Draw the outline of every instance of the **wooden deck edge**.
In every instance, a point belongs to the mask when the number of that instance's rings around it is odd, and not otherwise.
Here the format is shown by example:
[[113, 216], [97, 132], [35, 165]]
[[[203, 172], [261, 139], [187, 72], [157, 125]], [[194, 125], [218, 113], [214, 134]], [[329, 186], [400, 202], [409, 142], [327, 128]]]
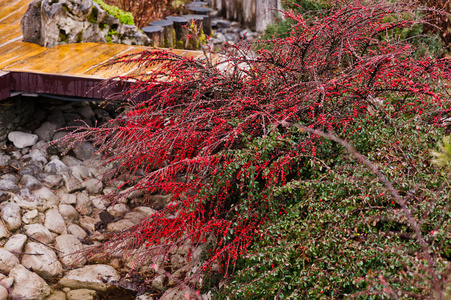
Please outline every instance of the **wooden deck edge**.
[[[122, 93], [131, 83], [124, 83], [118, 82], [114, 85], [102, 86], [105, 80], [93, 77], [81, 77], [62, 75], [39, 73], [10, 71], [6, 76], [7, 78], [0, 77], [0, 95], [2, 95], [2, 86], [5, 91], [5, 96], [9, 90], [8, 97], [11, 91], [21, 91], [29, 93], [46, 94], [60, 96], [73, 97], [91, 99], [106, 99], [116, 95], [123, 100], [127, 100], [125, 96], [121, 97]], [[142, 94], [132, 100], [140, 102], [145, 100], [151, 95], [147, 94]], [[0, 96], [0, 100], [6, 99]], [[9, 82], [9, 87], [7, 86]]]
[[0, 101], [9, 98], [11, 95], [11, 77], [9, 72], [6, 72], [0, 71]]

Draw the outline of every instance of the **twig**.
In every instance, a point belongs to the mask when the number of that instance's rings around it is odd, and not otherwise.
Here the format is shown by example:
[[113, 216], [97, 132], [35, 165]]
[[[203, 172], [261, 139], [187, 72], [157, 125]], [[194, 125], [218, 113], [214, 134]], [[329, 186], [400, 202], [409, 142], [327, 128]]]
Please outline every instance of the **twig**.
[[62, 252], [62, 251], [54, 247], [48, 245], [32, 237], [25, 233], [23, 234], [27, 236], [27, 238], [33, 239], [32, 240], [41, 244], [53, 250], [58, 252]]

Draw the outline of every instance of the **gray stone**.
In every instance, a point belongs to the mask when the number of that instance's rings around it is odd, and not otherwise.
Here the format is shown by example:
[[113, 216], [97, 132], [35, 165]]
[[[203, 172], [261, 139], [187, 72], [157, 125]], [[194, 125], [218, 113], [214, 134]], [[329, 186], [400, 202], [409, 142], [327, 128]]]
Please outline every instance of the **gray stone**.
[[17, 203], [5, 202], [0, 204], [0, 208], [3, 219], [8, 230], [13, 231], [17, 229], [21, 226], [22, 222], [21, 217], [21, 211], [20, 207]]
[[77, 211], [72, 205], [64, 204], [60, 204], [59, 207], [59, 211], [63, 218], [67, 223], [71, 223], [79, 219], [79, 215]]
[[83, 246], [79, 240], [74, 236], [70, 234], [65, 234], [58, 236], [55, 240], [55, 248], [59, 250], [58, 255], [63, 266], [67, 268], [81, 267], [85, 265], [87, 261], [82, 253], [77, 253], [75, 252], [83, 250]]
[[98, 216], [94, 217], [86, 216], [81, 216], [79, 220], [79, 223], [80, 227], [87, 231], [91, 233], [95, 231], [95, 223], [96, 225], [99, 221], [100, 223], [100, 218]]
[[87, 234], [81, 227], [75, 224], [70, 224], [68, 227], [68, 233], [71, 234], [77, 238], [77, 239], [82, 240], [85, 238], [86, 238]]
[[83, 118], [90, 119], [94, 117], [95, 117], [95, 115], [91, 107], [86, 105], [80, 107], [75, 109], [75, 111], [83, 117]]
[[79, 180], [82, 181], [87, 178], [91, 176], [91, 173], [88, 167], [81, 165], [77, 165], [79, 166], [71, 166], [70, 168], [73, 176]]
[[133, 224], [137, 224], [142, 220], [148, 217], [147, 216], [147, 215], [143, 213], [135, 211], [134, 211], [127, 213], [124, 217], [124, 219], [127, 219], [133, 222]]
[[8, 274], [18, 263], [19, 265], [19, 260], [14, 254], [7, 250], [2, 248], [0, 248], [0, 271], [4, 274]]
[[76, 178], [69, 173], [64, 173], [63, 175], [63, 179], [65, 183], [66, 189], [68, 193], [72, 193], [83, 190], [84, 188], [82, 181]]
[[27, 236], [23, 234], [16, 234], [12, 236], [8, 239], [8, 240], [4, 246], [4, 249], [9, 250], [7, 251], [15, 252], [19, 253], [22, 252], [24, 246], [27, 240]]
[[165, 290], [165, 286], [164, 284], [166, 277], [167, 276], [162, 275], [158, 275], [152, 282], [152, 287], [160, 291], [161, 291]]
[[110, 282], [114, 282], [119, 280], [120, 276], [114, 268], [108, 265], [96, 264], [98, 265], [89, 265], [82, 268], [71, 270], [67, 272], [67, 273], [59, 282], [60, 285], [74, 289], [80, 289], [84, 288], [91, 289], [98, 291], [106, 291], [109, 286], [111, 286]]
[[77, 198], [76, 209], [81, 215], [90, 215], [92, 212], [92, 204], [89, 197], [85, 192], [82, 192], [77, 194]]
[[0, 179], [0, 191], [6, 191], [15, 193], [19, 191], [19, 189], [18, 185], [14, 182], [10, 180]]
[[3, 167], [8, 166], [9, 163], [11, 159], [8, 155], [0, 154], [0, 167]]
[[37, 129], [36, 129], [34, 133], [38, 135], [41, 140], [47, 141], [51, 141], [53, 136], [55, 132], [58, 128], [58, 125], [47, 121], [47, 122], [42, 123], [42, 125]]
[[69, 155], [66, 155], [61, 158], [61, 160], [62, 162], [69, 167], [79, 166], [82, 165], [82, 161], [74, 157]]
[[82, 142], [75, 146], [73, 150], [76, 157], [77, 158], [83, 161], [88, 160], [92, 158], [96, 152], [97, 148], [93, 146], [90, 142]]
[[66, 293], [62, 291], [53, 291], [53, 293], [47, 298], [45, 299], [48, 300], [64, 300], [68, 299], [66, 297]]
[[52, 174], [60, 174], [66, 173], [70, 171], [69, 167], [65, 165], [62, 161], [56, 158], [53, 158], [44, 168], [44, 172]]
[[72, 205], [77, 203], [77, 198], [76, 194], [74, 194], [60, 193], [60, 199], [62, 204], [68, 204]]
[[171, 288], [166, 291], [162, 296], [160, 299], [161, 300], [184, 300], [194, 298], [192, 294], [187, 291], [181, 289], [177, 287], [173, 288]]
[[59, 234], [63, 234], [67, 233], [67, 228], [65, 224], [64, 220], [58, 209], [54, 208], [47, 210], [47, 211], [45, 215], [45, 221], [44, 226], [50, 230], [51, 231]]
[[34, 134], [27, 133], [19, 131], [13, 131], [8, 134], [8, 138], [14, 145], [17, 148], [31, 147], [32, 146], [37, 142], [39, 138], [38, 135]]
[[8, 290], [4, 287], [0, 285], [0, 300], [7, 300], [8, 298]]
[[26, 234], [31, 237], [43, 243], [48, 244], [52, 243], [54, 240], [53, 236], [49, 230], [49, 229], [40, 224], [32, 224], [24, 226]]
[[61, 276], [63, 271], [61, 263], [58, 260], [57, 256], [53, 250], [49, 248], [42, 244], [33, 242], [28, 242], [25, 248], [25, 253], [36, 254], [41, 254], [39, 255], [23, 255], [21, 263], [24, 266], [32, 270], [39, 275], [45, 279], [49, 279]]
[[42, 221], [40, 217], [39, 213], [37, 209], [34, 209], [23, 214], [22, 218], [22, 222], [25, 224], [30, 224], [41, 223]]
[[10, 233], [6, 227], [1, 223], [0, 224], [0, 239], [8, 238], [10, 235]]
[[39, 149], [32, 149], [29, 154], [23, 156], [21, 159], [23, 162], [27, 162], [31, 161], [39, 163], [43, 165], [47, 164], [48, 163], [45, 152]]
[[43, 187], [43, 184], [37, 179], [33, 176], [29, 175], [23, 175], [19, 183], [21, 185], [29, 189], [30, 190], [35, 190], [40, 188]]
[[160, 210], [164, 208], [168, 202], [170, 202], [172, 195], [168, 194], [170, 195], [152, 195], [148, 197], [148, 201], [151, 207], [155, 209]]
[[40, 181], [47, 187], [51, 189], [56, 189], [62, 186], [63, 180], [63, 176], [58, 174], [54, 174], [42, 173], [38, 175], [40, 176], [39, 177]]
[[45, 280], [35, 273], [28, 270], [22, 265], [19, 264], [12, 269], [9, 275], [10, 277], [14, 278], [14, 283], [12, 293], [16, 299], [23, 299], [44, 300], [51, 292], [50, 288], [45, 281]]
[[132, 211], [142, 213], [148, 216], [152, 216], [153, 214], [157, 213], [157, 210], [153, 209], [149, 207], [144, 206], [140, 206], [133, 209], [135, 210]]
[[118, 232], [129, 228], [135, 225], [131, 220], [126, 219], [122, 219], [118, 221], [113, 223], [109, 223], [107, 226], [108, 231], [113, 232]]
[[76, 290], [72, 290], [67, 293], [67, 300], [92, 300], [97, 299], [96, 294], [97, 296], [97, 292], [95, 290], [85, 289], [78, 289]]
[[[150, 45], [150, 40], [136, 26], [120, 24], [120, 21], [107, 13], [96, 3], [94, 3], [90, 0], [62, 0], [55, 2], [48, 0], [40, 2], [35, 1], [34, 5], [30, 5], [21, 22], [21, 26], [24, 38], [25, 37], [24, 41], [36, 43], [46, 47], [52, 47], [59, 44], [63, 44], [81, 42], [90, 42], [105, 43], [109, 39], [114, 43], [119, 43], [139, 45]], [[108, 34], [113, 29], [117, 29], [114, 35]]]
[[45, 187], [42, 187], [38, 189], [33, 191], [32, 194], [35, 197], [45, 202], [46, 204], [46, 206], [57, 206], [60, 202], [60, 201], [59, 197], [54, 194], [49, 188]]
[[130, 211], [130, 209], [126, 204], [120, 203], [112, 206], [108, 207], [107, 211], [112, 215], [115, 217], [121, 217], [123, 216]]
[[85, 185], [86, 191], [90, 194], [101, 194], [103, 189], [103, 182], [95, 178], [90, 178], [92, 179], [85, 180], [83, 183], [84, 187]]
[[9, 173], [5, 174], [4, 174], [0, 176], [0, 179], [2, 180], [6, 180], [16, 183], [14, 184], [18, 184], [19, 180], [19, 177], [16, 175]]

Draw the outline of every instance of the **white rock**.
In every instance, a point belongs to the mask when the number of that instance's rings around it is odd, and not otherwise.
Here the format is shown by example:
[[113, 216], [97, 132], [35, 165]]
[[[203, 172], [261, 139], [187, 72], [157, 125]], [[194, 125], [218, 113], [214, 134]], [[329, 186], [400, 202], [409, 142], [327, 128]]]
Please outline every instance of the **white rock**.
[[2, 248], [0, 248], [0, 272], [5, 273], [3, 274], [8, 274], [11, 270], [13, 268], [18, 264], [19, 264], [19, 260], [14, 254], [7, 250]]
[[156, 213], [157, 213], [157, 210], [153, 209], [149, 207], [144, 206], [140, 206], [133, 209], [134, 212], [138, 212], [148, 215], [146, 216], [151, 216]]
[[47, 202], [49, 202], [50, 206], [52, 205], [57, 206], [60, 202], [60, 201], [59, 197], [54, 194], [50, 189], [46, 187], [42, 187], [42, 188], [36, 190], [32, 192], [33, 196], [34, 196], [38, 198]]
[[4, 287], [0, 285], [0, 300], [7, 300], [8, 298], [8, 290]]
[[107, 226], [108, 231], [113, 232], [118, 232], [129, 228], [135, 225], [131, 220], [127, 219], [122, 219], [116, 222], [110, 223]]
[[82, 192], [77, 194], [77, 198], [76, 209], [80, 214], [85, 215], [90, 215], [92, 212], [92, 204], [88, 195], [86, 192]]
[[[12, 277], [6, 277], [0, 280], [0, 285], [6, 288], [7, 289], [11, 288], [14, 283], [14, 278]], [[4, 276], [6, 275], [0, 274], [3, 276]]]
[[71, 223], [79, 219], [79, 215], [75, 208], [71, 205], [65, 204], [60, 204], [59, 207], [59, 211], [63, 218], [67, 223]]
[[40, 217], [39, 213], [37, 209], [35, 209], [25, 213], [22, 217], [22, 219], [23, 223], [28, 224], [41, 223]]
[[70, 168], [73, 176], [78, 179], [82, 181], [87, 178], [93, 175], [91, 173], [89, 169], [89, 168], [83, 165], [78, 165], [76, 166], [71, 166]]
[[38, 162], [44, 165], [48, 162], [44, 151], [39, 149], [32, 149], [29, 154], [23, 156], [21, 159], [24, 162], [31, 160], [35, 162]]
[[70, 234], [64, 234], [59, 236], [55, 240], [55, 248], [59, 250], [58, 255], [63, 266], [67, 268], [81, 267], [86, 264], [87, 260], [82, 253], [74, 253], [83, 249], [83, 246], [79, 240], [74, 236]]
[[55, 133], [56, 129], [58, 129], [58, 125], [47, 121], [43, 123], [42, 124], [39, 128], [35, 130], [35, 134], [37, 134], [41, 140], [47, 141], [51, 141], [54, 133]]
[[65, 204], [74, 205], [77, 203], [77, 196], [75, 194], [61, 193], [59, 194], [61, 202], [61, 203]]
[[120, 203], [109, 207], [107, 210], [109, 213], [115, 217], [121, 217], [123, 216], [130, 211], [130, 209], [126, 204]]
[[103, 197], [99, 196], [90, 196], [90, 200], [92, 204], [97, 210], [102, 211], [106, 209], [107, 203], [107, 202]]
[[42, 254], [40, 255], [23, 255], [21, 263], [26, 267], [33, 270], [37, 274], [46, 279], [49, 279], [61, 276], [63, 271], [61, 263], [58, 260], [57, 256], [53, 250], [39, 243], [29, 242], [25, 248], [25, 253], [31, 253]]
[[67, 272], [67, 274], [58, 282], [63, 286], [68, 287], [72, 289], [79, 289], [83, 288], [92, 289], [98, 291], [105, 291], [110, 286], [110, 282], [118, 281], [120, 278], [120, 276], [114, 268], [108, 265], [96, 264], [98, 265], [89, 265], [82, 268], [71, 270]]
[[75, 290], [72, 290], [67, 293], [67, 300], [93, 300], [97, 299], [96, 294], [98, 293], [94, 290], [86, 289], [79, 289]]
[[[24, 246], [27, 240], [27, 236], [23, 234], [16, 234], [12, 236], [8, 239], [8, 240], [4, 246], [4, 249], [10, 251], [19, 253], [23, 251]], [[20, 254], [16, 254], [17, 257]]]
[[101, 194], [103, 189], [103, 182], [95, 178], [90, 178], [92, 179], [85, 180], [83, 183], [84, 187], [85, 185], [86, 191], [90, 194]]
[[10, 234], [6, 227], [1, 223], [0, 224], [0, 239], [7, 238], [11, 235]]
[[24, 133], [26, 132], [14, 131], [13, 131], [8, 134], [8, 139], [13, 143], [16, 148], [21, 148], [33, 146], [38, 140], [39, 139], [38, 135], [34, 134]]
[[66, 173], [70, 171], [69, 167], [65, 165], [62, 161], [57, 158], [53, 158], [44, 168], [44, 172], [52, 174], [61, 174]]
[[53, 291], [53, 293], [47, 298], [45, 299], [48, 300], [64, 300], [68, 299], [66, 297], [66, 293], [63, 291]]
[[87, 231], [92, 233], [93, 232], [95, 231], [95, 223], [96, 225], [99, 221], [100, 223], [100, 217], [99, 219], [98, 215], [94, 217], [86, 216], [81, 216], [79, 220], [79, 223], [80, 227]]
[[63, 234], [67, 233], [67, 228], [64, 220], [58, 209], [54, 208], [55, 209], [50, 209], [46, 212], [45, 217], [45, 221], [44, 226], [50, 230], [51, 231], [59, 234]]
[[79, 166], [83, 164], [84, 163], [80, 160], [74, 157], [69, 155], [66, 155], [61, 158], [61, 160], [62, 162], [69, 167]]
[[81, 227], [75, 224], [70, 224], [67, 229], [68, 229], [68, 233], [71, 234], [77, 238], [77, 239], [82, 240], [85, 238], [86, 238], [87, 234]]
[[40, 224], [32, 224], [24, 226], [27, 235], [43, 243], [48, 244], [53, 242], [54, 240], [53, 236], [49, 230], [49, 229], [44, 226]]
[[9, 276], [14, 278], [14, 283], [12, 293], [18, 299], [24, 299], [43, 300], [50, 294], [51, 290], [45, 281], [45, 280], [35, 273], [28, 270], [22, 265], [19, 264], [11, 270]]
[[26, 174], [24, 175], [23, 175], [19, 183], [22, 187], [25, 187], [29, 189], [30, 190], [35, 190], [40, 188], [44, 186], [43, 185], [38, 179], [37, 180], [34, 176]]
[[20, 207], [17, 203], [5, 202], [1, 204], [0, 205], [1, 213], [4, 221], [5, 221], [7, 227], [10, 231], [14, 231], [20, 227], [22, 223], [21, 218], [21, 211]]

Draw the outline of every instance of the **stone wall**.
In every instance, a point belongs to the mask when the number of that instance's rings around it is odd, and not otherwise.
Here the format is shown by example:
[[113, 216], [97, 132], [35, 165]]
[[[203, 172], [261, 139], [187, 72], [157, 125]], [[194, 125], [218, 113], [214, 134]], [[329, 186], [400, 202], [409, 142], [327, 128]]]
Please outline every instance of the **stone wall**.
[[220, 15], [227, 19], [237, 21], [241, 23], [252, 30], [259, 32], [262, 32], [266, 29], [267, 25], [275, 19], [277, 15], [277, 10], [282, 9], [281, 0], [211, 0], [214, 9], [218, 10]]
[[16, 129], [21, 126], [25, 125], [30, 119], [34, 112], [35, 104], [35, 98], [17, 96], [1, 101], [0, 104], [0, 108], [1, 112], [0, 117], [0, 146], [4, 146], [7, 139], [8, 133]]

